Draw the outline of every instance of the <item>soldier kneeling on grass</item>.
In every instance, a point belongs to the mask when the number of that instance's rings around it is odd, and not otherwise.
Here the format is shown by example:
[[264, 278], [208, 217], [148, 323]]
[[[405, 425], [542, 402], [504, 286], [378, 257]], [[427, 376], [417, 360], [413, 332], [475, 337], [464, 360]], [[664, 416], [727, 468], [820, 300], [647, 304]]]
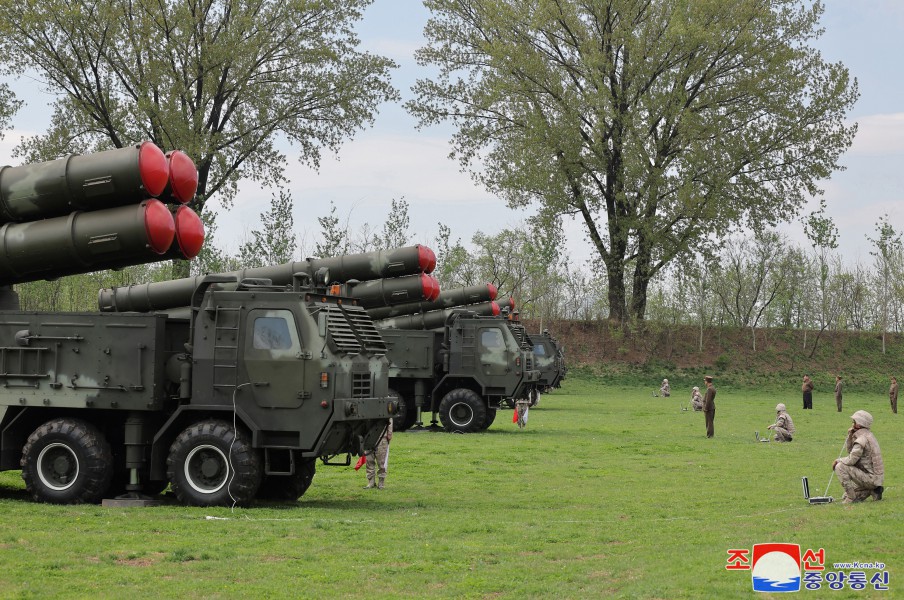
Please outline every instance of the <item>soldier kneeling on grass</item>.
[[872, 414], [859, 409], [851, 417], [853, 424], [849, 430], [846, 445], [849, 455], [834, 461], [833, 468], [845, 491], [843, 498], [844, 503], [860, 502], [871, 496], [876, 500], [882, 500], [884, 475], [884, 465], [879, 445], [874, 435], [870, 430], [873, 420]]
[[776, 405], [776, 414], [777, 412], [776, 422], [767, 427], [775, 433], [774, 440], [780, 442], [789, 442], [793, 440], [793, 435], [795, 432], [795, 427], [792, 419], [786, 410], [785, 404], [781, 403]]

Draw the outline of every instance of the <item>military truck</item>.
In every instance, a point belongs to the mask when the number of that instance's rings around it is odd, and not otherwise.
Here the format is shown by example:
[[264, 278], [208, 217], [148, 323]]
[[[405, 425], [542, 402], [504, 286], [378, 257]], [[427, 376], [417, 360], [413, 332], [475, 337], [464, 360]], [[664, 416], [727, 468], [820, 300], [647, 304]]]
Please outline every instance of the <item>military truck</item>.
[[[525, 345], [519, 337], [518, 327], [499, 317], [499, 305], [491, 301], [406, 315], [400, 313], [418, 309], [414, 304], [392, 309], [398, 316], [375, 321], [387, 345], [390, 364], [390, 386], [401, 398], [401, 407], [394, 423], [399, 430], [423, 426], [423, 412], [431, 412], [431, 426], [437, 426], [437, 416], [444, 430], [465, 433], [483, 431], [492, 424], [499, 409], [514, 408], [516, 400], [533, 396], [539, 374], [533, 363], [533, 348]], [[487, 285], [442, 292], [436, 302], [420, 304], [420, 309], [453, 304], [462, 300], [484, 300], [496, 295], [495, 287]], [[371, 314], [386, 314], [384, 309], [374, 309]]]
[[529, 334], [530, 339], [533, 345], [536, 368], [541, 372], [537, 384], [539, 393], [545, 393], [557, 388], [561, 387], [561, 382], [567, 373], [564, 354], [564, 349], [559, 343], [557, 339], [550, 334], [546, 328], [539, 334]]
[[[398, 405], [388, 389], [388, 363], [384, 341], [357, 299], [333, 295], [327, 270], [351, 265], [358, 276], [367, 275], [361, 262], [398, 273], [422, 273], [433, 252], [416, 248], [377, 256], [343, 257], [316, 265], [293, 263], [289, 284], [243, 273], [206, 276], [191, 282], [163, 282], [153, 289], [133, 285], [124, 297], [147, 300], [188, 288], [187, 310], [134, 312], [58, 313], [19, 311], [13, 290], [5, 289], [0, 323], [0, 470], [21, 469], [26, 488], [35, 500], [60, 504], [97, 501], [124, 492], [124, 498], [140, 499], [169, 485], [180, 502], [192, 505], [246, 505], [256, 498], [294, 499], [305, 493], [314, 475], [317, 457], [327, 463], [372, 449]], [[185, 161], [146, 142], [136, 147], [0, 170], [0, 241], [0, 285], [153, 261], [176, 254], [189, 258], [199, 251], [204, 228], [181, 207], [173, 213], [158, 199], [182, 201], [195, 193]], [[434, 293], [432, 281], [418, 279], [424, 298]], [[409, 297], [398, 288], [380, 286], [381, 294]], [[104, 290], [100, 298], [117, 298], [114, 291]]]

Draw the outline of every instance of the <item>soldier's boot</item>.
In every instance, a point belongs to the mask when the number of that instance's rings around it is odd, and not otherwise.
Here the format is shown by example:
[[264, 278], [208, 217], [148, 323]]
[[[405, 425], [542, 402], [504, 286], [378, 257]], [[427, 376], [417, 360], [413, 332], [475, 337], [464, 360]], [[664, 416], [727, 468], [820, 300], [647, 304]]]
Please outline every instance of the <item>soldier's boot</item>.
[[877, 486], [872, 492], [871, 494], [874, 500], [878, 501], [883, 499], [882, 498], [884, 490], [884, 486]]
[[378, 489], [384, 489], [384, 482], [385, 478], [380, 477], [378, 481], [377, 486]]
[[372, 478], [368, 478], [368, 482], [366, 486], [364, 486], [364, 489], [373, 489], [375, 486], [374, 479]]

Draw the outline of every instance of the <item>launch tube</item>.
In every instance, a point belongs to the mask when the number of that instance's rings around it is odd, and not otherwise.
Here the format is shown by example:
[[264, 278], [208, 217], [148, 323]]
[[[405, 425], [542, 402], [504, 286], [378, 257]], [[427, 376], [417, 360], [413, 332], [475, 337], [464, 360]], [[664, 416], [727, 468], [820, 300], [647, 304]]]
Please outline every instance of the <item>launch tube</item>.
[[172, 244], [175, 234], [175, 225], [169, 209], [155, 198], [137, 204], [87, 212], [75, 212], [59, 217], [22, 223], [8, 223], [0, 226], [0, 286], [42, 279], [46, 279], [110, 268], [159, 261]]
[[[359, 283], [356, 287], [361, 287], [362, 292], [370, 297], [389, 298], [382, 302], [408, 302], [435, 297], [438, 292], [438, 285], [432, 277], [420, 278], [428, 267], [431, 271], [435, 266], [435, 255], [429, 248], [419, 245], [409, 247], [324, 259], [310, 259], [306, 261], [289, 262], [278, 265], [250, 268], [218, 274], [235, 277], [238, 282], [247, 279], [269, 279], [275, 285], [290, 285], [295, 273], [306, 273], [312, 276], [321, 269], [328, 269], [328, 282], [345, 282], [352, 278], [362, 281], [391, 277], [395, 279], [399, 275], [416, 275], [417, 283], [404, 283], [402, 288], [392, 289], [392, 284], [376, 289]], [[101, 290], [98, 298], [99, 310], [106, 312], [136, 311], [141, 312], [161, 310], [190, 305], [192, 295], [202, 277], [188, 278]], [[420, 296], [416, 291], [419, 284]]]
[[469, 312], [481, 316], [496, 316], [501, 313], [498, 304], [494, 301], [457, 308], [454, 308], [396, 317], [375, 321], [375, 325], [380, 329], [392, 329], [421, 330], [436, 329], [444, 326], [451, 315], [455, 312]]
[[73, 155], [57, 160], [15, 167], [3, 167], [0, 171], [0, 223], [31, 221], [61, 216], [77, 211], [91, 211], [138, 203], [149, 197], [159, 196], [166, 188], [169, 178], [169, 168], [166, 155], [152, 142], [143, 142], [134, 146], [83, 155]]
[[377, 320], [406, 315], [458, 307], [495, 300], [497, 293], [497, 289], [493, 284], [488, 284], [469, 286], [442, 291], [435, 301], [406, 303], [389, 306], [379, 306], [366, 310], [373, 320]]

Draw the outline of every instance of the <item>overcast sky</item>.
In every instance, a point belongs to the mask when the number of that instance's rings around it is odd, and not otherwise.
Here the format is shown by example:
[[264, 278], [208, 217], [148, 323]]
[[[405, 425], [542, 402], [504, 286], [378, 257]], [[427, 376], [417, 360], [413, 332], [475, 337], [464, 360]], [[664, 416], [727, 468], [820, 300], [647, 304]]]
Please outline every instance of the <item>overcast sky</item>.
[[[409, 203], [413, 241], [431, 243], [441, 222], [449, 225], [454, 236], [466, 242], [478, 230], [491, 234], [522, 221], [527, 214], [508, 210], [502, 202], [474, 184], [468, 174], [460, 172], [458, 164], [448, 159], [450, 127], [438, 127], [417, 131], [414, 120], [399, 106], [383, 105], [373, 128], [360, 133], [342, 147], [338, 156], [326, 155], [317, 173], [290, 159], [288, 173], [295, 205], [295, 230], [310, 248], [318, 230], [316, 218], [328, 214], [330, 200], [337, 205], [340, 217], [356, 230], [366, 223], [378, 228], [386, 219], [392, 199], [404, 198]], [[886, 212], [898, 231], [904, 231], [904, 206], [901, 201], [904, 184], [904, 100], [901, 61], [904, 56], [904, 3], [899, 0], [827, 0], [822, 23], [826, 32], [817, 44], [827, 61], [842, 61], [859, 81], [861, 96], [848, 118], [859, 123], [859, 132], [852, 148], [841, 159], [847, 169], [823, 183], [828, 212], [840, 230], [840, 250], [848, 260], [870, 261], [868, 235], [874, 235], [876, 221]], [[419, 0], [376, 0], [366, 13], [359, 29], [365, 49], [393, 58], [400, 66], [392, 78], [406, 101], [411, 97], [410, 86], [425, 74], [413, 60], [413, 51], [423, 43], [422, 31], [429, 15]], [[216, 245], [234, 251], [245, 233], [259, 223], [258, 215], [268, 208], [272, 192], [245, 183], [231, 212], [218, 209]], [[49, 100], [32, 81], [13, 82], [14, 91], [29, 103], [14, 120], [15, 129], [0, 144], [0, 164], [20, 164], [8, 154], [21, 135], [40, 130]], [[568, 226], [571, 264], [580, 265], [593, 252], [578, 222]], [[805, 240], [796, 224], [785, 228], [788, 235], [803, 244]]]

